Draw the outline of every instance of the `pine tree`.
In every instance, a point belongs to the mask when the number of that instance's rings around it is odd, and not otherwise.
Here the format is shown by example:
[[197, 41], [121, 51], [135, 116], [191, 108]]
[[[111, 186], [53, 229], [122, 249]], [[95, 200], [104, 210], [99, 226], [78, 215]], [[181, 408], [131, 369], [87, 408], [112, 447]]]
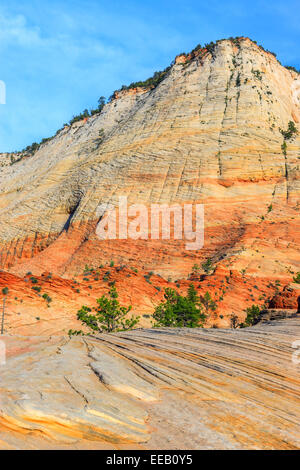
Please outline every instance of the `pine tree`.
[[169, 288], [165, 289], [165, 301], [156, 307], [153, 317], [156, 322], [153, 326], [157, 327], [161, 326], [168, 327], [189, 327], [191, 328], [203, 326], [206, 316], [203, 312], [202, 306], [198, 295], [194, 285], [191, 285], [186, 296], [181, 296], [176, 290]]
[[115, 286], [112, 286], [109, 292], [109, 297], [103, 296], [99, 299], [97, 299], [97, 306], [92, 309], [84, 305], [77, 313], [77, 318], [90, 329], [97, 332], [106, 332], [110, 333], [112, 332], [129, 330], [138, 324], [140, 317], [132, 316], [130, 318], [126, 318], [132, 307], [121, 307], [118, 298], [118, 294]]

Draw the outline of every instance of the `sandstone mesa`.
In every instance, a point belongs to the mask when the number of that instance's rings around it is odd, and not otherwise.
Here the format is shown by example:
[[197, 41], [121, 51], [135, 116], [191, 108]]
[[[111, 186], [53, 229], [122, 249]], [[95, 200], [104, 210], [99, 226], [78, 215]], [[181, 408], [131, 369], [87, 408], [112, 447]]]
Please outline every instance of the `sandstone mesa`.
[[[133, 313], [142, 314], [141, 326], [148, 328], [154, 307], [162, 300], [164, 287], [174, 287], [185, 294], [191, 282], [202, 292], [210, 292], [217, 304], [217, 310], [208, 317], [207, 327], [229, 328], [232, 313], [243, 320], [246, 308], [254, 304], [296, 313], [300, 292], [292, 277], [300, 271], [299, 198], [300, 134], [285, 143], [282, 132], [291, 120], [300, 131], [300, 74], [282, 66], [272, 54], [263, 50], [248, 38], [218, 41], [212, 49], [178, 56], [157, 86], [132, 88], [116, 92], [100, 113], [66, 126], [31, 155], [0, 153], [0, 288], [9, 287], [5, 328], [10, 367], [1, 370], [0, 448], [24, 448], [30, 440], [32, 448], [111, 448], [131, 446], [138, 448], [170, 448], [170, 443], [164, 436], [169, 428], [173, 448], [272, 448], [299, 449], [299, 370], [291, 364], [291, 343], [299, 334], [299, 317], [264, 324], [242, 331], [212, 329], [191, 331], [143, 330], [98, 338], [65, 338], [69, 329], [80, 327], [75, 313], [82, 304], [92, 305], [108, 288], [106, 277], [115, 283], [123, 303], [134, 306]], [[117, 204], [119, 196], [127, 196], [129, 203], [205, 204], [205, 245], [199, 252], [186, 251], [184, 240], [99, 240], [95, 232], [100, 217], [96, 210], [100, 204]], [[193, 272], [194, 264], [202, 265], [210, 257], [215, 268], [212, 273]], [[32, 276], [53, 301], [50, 305], [32, 288]], [[182, 442], [182, 428], [191, 429]], [[171, 406], [174, 411], [172, 423], [168, 422]], [[84, 274], [86, 264], [92, 269], [88, 275]], [[55, 388], [57, 395], [53, 399], [51, 387]]]

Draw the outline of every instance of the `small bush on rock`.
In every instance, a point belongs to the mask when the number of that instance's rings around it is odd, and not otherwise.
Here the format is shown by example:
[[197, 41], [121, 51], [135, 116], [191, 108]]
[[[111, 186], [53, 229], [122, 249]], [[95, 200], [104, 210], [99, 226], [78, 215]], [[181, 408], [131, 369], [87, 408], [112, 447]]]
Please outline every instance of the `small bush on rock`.
[[104, 295], [99, 299], [97, 299], [97, 306], [92, 309], [90, 307], [84, 306], [77, 312], [77, 317], [82, 323], [95, 332], [105, 332], [109, 333], [119, 331], [131, 330], [138, 324], [140, 317], [132, 316], [129, 318], [125, 318], [132, 308], [133, 307], [121, 307], [118, 298], [118, 294], [116, 289], [113, 285], [109, 291], [109, 295], [108, 297]]
[[255, 325], [258, 321], [260, 313], [260, 307], [256, 305], [252, 305], [252, 306], [247, 308], [246, 311], [247, 315], [245, 320], [243, 324], [242, 322], [240, 325], [240, 327], [247, 327]]
[[182, 296], [174, 289], [166, 287], [164, 296], [165, 301], [156, 307], [153, 317], [155, 321], [154, 327], [158, 327], [162, 326], [167, 327], [189, 327], [191, 328], [203, 326], [206, 316], [203, 312], [203, 309], [195, 288], [193, 285], [191, 285], [186, 296]]

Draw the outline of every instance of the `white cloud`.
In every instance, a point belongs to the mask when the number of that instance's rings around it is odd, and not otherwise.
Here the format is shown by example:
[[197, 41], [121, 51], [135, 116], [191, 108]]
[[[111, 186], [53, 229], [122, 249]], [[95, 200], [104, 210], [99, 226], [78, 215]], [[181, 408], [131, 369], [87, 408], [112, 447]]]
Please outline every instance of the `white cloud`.
[[40, 32], [38, 27], [30, 27], [27, 23], [26, 18], [22, 15], [18, 15], [13, 17], [7, 16], [0, 12], [0, 43], [2, 47], [6, 45], [17, 44], [22, 46], [31, 47], [40, 44], [41, 42]]

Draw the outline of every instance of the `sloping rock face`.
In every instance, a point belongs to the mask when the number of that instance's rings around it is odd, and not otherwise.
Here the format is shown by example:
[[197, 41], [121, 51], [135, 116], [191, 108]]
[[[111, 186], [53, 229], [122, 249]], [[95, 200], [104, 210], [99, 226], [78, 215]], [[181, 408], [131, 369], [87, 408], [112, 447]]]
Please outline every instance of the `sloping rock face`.
[[0, 448], [85, 448], [224, 449], [300, 449], [300, 394], [299, 365], [293, 358], [292, 344], [300, 336], [300, 320], [296, 318], [240, 330], [187, 329], [136, 330], [132, 332], [70, 339], [59, 337], [46, 338], [2, 337], [7, 347], [7, 364], [0, 366]]
[[274, 309], [270, 308], [269, 309], [265, 309], [260, 312], [260, 316], [258, 320], [258, 322], [271, 322], [275, 320], [281, 320], [287, 318], [293, 318], [299, 316], [299, 315], [295, 309], [291, 309], [283, 308], [285, 309], [272, 308]]
[[[245, 271], [260, 278], [290, 278], [290, 272], [299, 270], [299, 136], [287, 142], [286, 156], [282, 149], [283, 139], [280, 129], [286, 129], [290, 119], [299, 127], [300, 112], [299, 103], [300, 78], [298, 74], [281, 66], [273, 55], [264, 51], [248, 39], [241, 39], [237, 42], [226, 40], [217, 43], [213, 51], [205, 51], [191, 59], [177, 60], [161, 83], [153, 90], [137, 89], [117, 94], [104, 108], [101, 114], [63, 129], [31, 157], [1, 168], [0, 219], [1, 267], [17, 274], [34, 271], [37, 275], [47, 270], [68, 277], [82, 271], [85, 264], [97, 266], [103, 261], [113, 259], [121, 263], [134, 263], [175, 278], [186, 276], [194, 263], [211, 257], [215, 264], [234, 271]], [[128, 196], [128, 203], [205, 203], [205, 246], [200, 252], [186, 251], [182, 241], [136, 240], [100, 241], [94, 232], [99, 218], [98, 205], [109, 202], [117, 204], [119, 196]]]

